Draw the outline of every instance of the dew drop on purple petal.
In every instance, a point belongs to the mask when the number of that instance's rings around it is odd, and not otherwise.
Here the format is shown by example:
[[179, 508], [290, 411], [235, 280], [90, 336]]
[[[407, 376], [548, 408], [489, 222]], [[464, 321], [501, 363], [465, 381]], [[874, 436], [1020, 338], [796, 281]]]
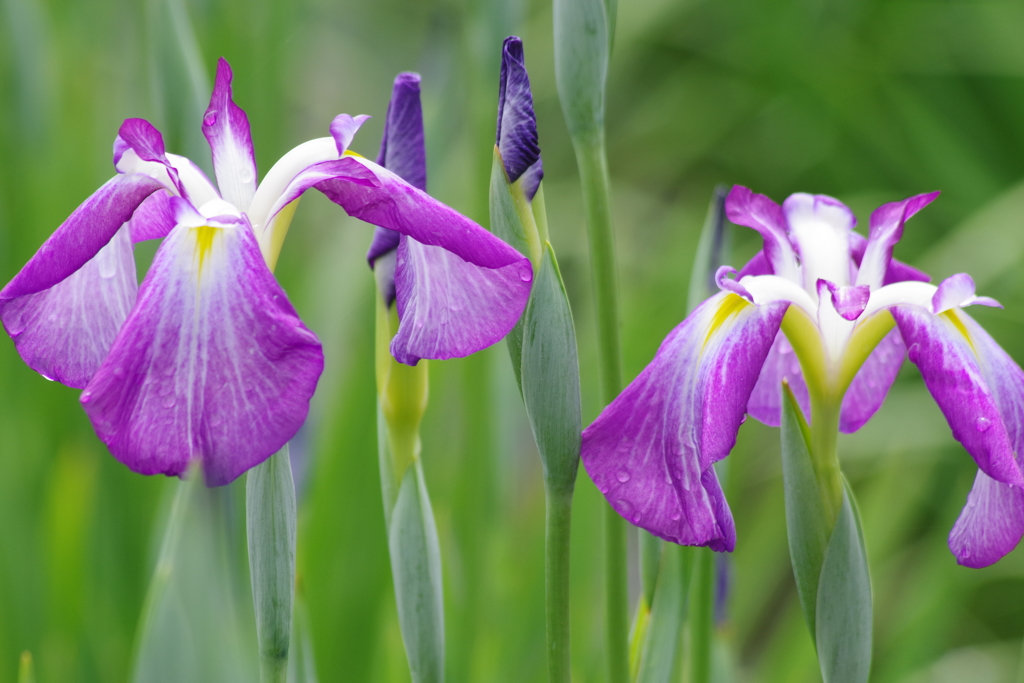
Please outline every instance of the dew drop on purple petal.
[[672, 521], [677, 521], [681, 519], [681, 513], [678, 511], [676, 511], [672, 513], [671, 518]]
[[520, 279], [524, 282], [529, 282], [533, 280], [533, 275], [532, 268], [528, 265], [523, 265], [520, 270]]
[[740, 425], [744, 424], [747, 420], [748, 416], [747, 414], [743, 414], [741, 417], [740, 421]]
[[124, 369], [121, 367], [116, 367], [113, 371], [114, 376], [120, 378], [124, 376]]
[[616, 474], [616, 479], [621, 483], [625, 483], [629, 481], [630, 475], [628, 471], [624, 468], [620, 468]]
[[217, 119], [217, 110], [209, 110], [205, 115], [202, 123], [206, 126], [212, 126], [216, 123]]
[[907, 353], [908, 359], [917, 365], [920, 349], [919, 343], [914, 343], [908, 348]]
[[615, 504], [614, 506], [619, 514], [628, 519], [629, 519], [633, 511], [633, 505], [628, 501], [623, 499], [615, 500]]
[[984, 432], [988, 430], [991, 425], [991, 421], [984, 417], [978, 417], [975, 423], [975, 426], [978, 432]]
[[166, 398], [162, 403], [163, 408], [168, 409], [173, 408], [176, 403], [176, 398], [173, 394]]

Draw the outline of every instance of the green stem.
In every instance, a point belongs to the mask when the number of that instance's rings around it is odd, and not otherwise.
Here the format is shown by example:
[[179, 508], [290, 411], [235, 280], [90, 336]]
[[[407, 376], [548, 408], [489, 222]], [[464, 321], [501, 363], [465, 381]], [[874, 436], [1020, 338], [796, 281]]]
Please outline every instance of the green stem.
[[715, 573], [715, 555], [711, 550], [704, 548], [695, 548], [697, 557], [694, 576], [693, 593], [690, 610], [691, 647], [689, 683], [709, 683], [711, 676], [712, 641], [714, 614]]
[[546, 488], [546, 619], [549, 683], [569, 683], [571, 679], [570, 654], [570, 546], [572, 491], [562, 492]]
[[[622, 387], [621, 349], [618, 312], [617, 274], [610, 206], [609, 179], [603, 129], [573, 138], [581, 180], [589, 240], [598, 334], [599, 371], [602, 403], [606, 405], [617, 396]], [[627, 581], [626, 530], [625, 522], [609, 505], [605, 514], [606, 590], [606, 645], [609, 661], [609, 683], [629, 683], [629, 625]]]
[[617, 275], [609, 196], [609, 179], [603, 131], [574, 139], [582, 187], [589, 241], [598, 332], [598, 345], [602, 402], [606, 405], [616, 397], [622, 388], [621, 348], [618, 313]]
[[811, 401], [812, 420], [810, 426], [810, 456], [828, 519], [828, 527], [831, 528], [838, 516], [843, 497], [842, 477], [837, 454], [837, 440], [839, 429], [841, 399], [829, 398], [820, 399], [812, 396]]

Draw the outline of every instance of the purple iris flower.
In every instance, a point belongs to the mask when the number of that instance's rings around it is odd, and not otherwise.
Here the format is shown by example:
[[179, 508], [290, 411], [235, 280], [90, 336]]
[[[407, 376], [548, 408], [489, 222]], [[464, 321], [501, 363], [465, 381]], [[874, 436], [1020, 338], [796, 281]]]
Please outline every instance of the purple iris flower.
[[[299, 197], [314, 187], [355, 217], [402, 234], [395, 275], [398, 308], [405, 313], [391, 350], [401, 362], [465, 355], [500, 340], [517, 321], [528, 298], [533, 273], [529, 260], [473, 222], [384, 168], [347, 150], [364, 117], [338, 116], [330, 126], [331, 136], [305, 142], [281, 157], [259, 184], [247, 116], [231, 99], [231, 69], [222, 58], [203, 129], [212, 151], [217, 187], [189, 159], [165, 152], [161, 133], [143, 119], [126, 119], [114, 143], [114, 165], [119, 173], [91, 196], [59, 227], [0, 294], [0, 318], [25, 363], [48, 378], [84, 390], [80, 400], [97, 433], [116, 457], [137, 473], [181, 475], [193, 460], [201, 460], [208, 485], [225, 485], [281, 448], [302, 425], [324, 361], [317, 337], [305, 327], [271, 273]], [[137, 283], [132, 243], [155, 238], [164, 239], [140, 287]], [[467, 301], [459, 267], [435, 272], [438, 263], [471, 264], [481, 296]]]
[[839, 431], [855, 432], [879, 409], [906, 356], [917, 365], [954, 434], [980, 466], [975, 484], [948, 541], [959, 563], [975, 567], [990, 565], [1015, 547], [1024, 532], [1024, 478], [1016, 453], [1024, 453], [1024, 372], [962, 308], [972, 305], [1000, 306], [992, 298], [976, 296], [972, 278], [958, 273], [934, 287], [927, 275], [891, 257], [907, 220], [938, 196], [935, 192], [880, 206], [872, 215], [868, 239], [854, 232], [855, 217], [843, 203], [823, 195], [793, 194], [781, 205], [737, 185], [726, 199], [729, 220], [754, 229], [763, 237], [764, 247], [739, 273], [724, 266], [715, 277], [721, 291], [707, 300], [668, 335], [650, 364], [583, 433], [582, 457], [589, 474], [613, 507], [631, 522], [673, 542], [731, 552], [736, 541], [733, 520], [712, 466], [730, 452], [746, 414], [775, 427], [781, 422], [781, 382], [787, 381], [806, 416], [815, 405], [837, 406]]

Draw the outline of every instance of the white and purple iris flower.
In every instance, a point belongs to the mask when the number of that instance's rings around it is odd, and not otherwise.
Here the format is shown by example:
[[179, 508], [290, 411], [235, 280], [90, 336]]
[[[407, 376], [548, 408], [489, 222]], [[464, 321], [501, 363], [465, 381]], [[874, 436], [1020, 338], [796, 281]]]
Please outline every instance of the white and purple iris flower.
[[[401, 362], [466, 355], [499, 341], [517, 321], [528, 298], [533, 273], [529, 260], [486, 230], [383, 167], [347, 150], [364, 117], [338, 116], [330, 126], [331, 136], [305, 142], [281, 157], [259, 184], [247, 116], [231, 99], [231, 69], [222, 58], [202, 128], [212, 150], [217, 186], [189, 159], [165, 152], [161, 134], [144, 119], [126, 119], [113, 146], [117, 175], [91, 196], [58, 228], [0, 294], [0, 318], [26, 364], [46, 377], [83, 390], [80, 400], [97, 433], [116, 458], [138, 473], [182, 475], [193, 461], [200, 460], [208, 485], [225, 485], [281, 448], [302, 425], [323, 366], [322, 350], [315, 335], [305, 327], [272, 274], [298, 198], [314, 187], [355, 217], [401, 234], [394, 279], [401, 324], [391, 351]], [[132, 243], [150, 239], [163, 240], [141, 285], [137, 285]], [[481, 303], [451, 295], [468, 263], [473, 266], [474, 288], [492, 297]]]
[[956, 274], [934, 287], [927, 275], [891, 257], [907, 220], [938, 196], [935, 192], [880, 206], [872, 215], [868, 239], [853, 231], [856, 217], [840, 201], [821, 195], [793, 194], [781, 205], [737, 185], [727, 197], [726, 210], [730, 221], [755, 229], [763, 238], [764, 248], [738, 273], [724, 266], [716, 278], [721, 291], [707, 300], [667, 336], [650, 364], [583, 433], [582, 457], [590, 476], [619, 514], [665, 540], [731, 552], [736, 541], [733, 520], [712, 465], [730, 452], [746, 414], [774, 427], [781, 423], [782, 381], [786, 381], [810, 421], [831, 419], [840, 432], [855, 432], [879, 409], [906, 356], [919, 367], [927, 386], [951, 426], [952, 432], [978, 464], [979, 472], [964, 509], [949, 537], [949, 546], [961, 565], [989, 566], [1015, 547], [1024, 533], [1024, 479], [1017, 453], [1024, 453], [1024, 372], [963, 309], [970, 305], [999, 306], [993, 299], [976, 296], [973, 280], [967, 274]]

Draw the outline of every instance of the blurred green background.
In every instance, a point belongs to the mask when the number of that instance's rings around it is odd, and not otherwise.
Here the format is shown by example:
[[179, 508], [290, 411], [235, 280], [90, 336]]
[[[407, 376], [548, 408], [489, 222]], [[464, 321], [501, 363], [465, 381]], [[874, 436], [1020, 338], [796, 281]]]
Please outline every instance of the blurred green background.
[[[631, 378], [650, 360], [662, 337], [684, 317], [691, 260], [713, 185], [743, 183], [780, 201], [792, 191], [828, 193], [850, 204], [864, 223], [875, 205], [939, 188], [944, 196], [911, 222], [896, 255], [940, 277], [965, 270], [1007, 309], [971, 311], [1015, 358], [1024, 360], [1024, 7], [1018, 3], [881, 0], [635, 0], [620, 3], [608, 92], [607, 128], [621, 278], [625, 366]], [[586, 243], [575, 163], [555, 93], [549, 1], [406, 0], [363, 2], [232, 0], [3, 0], [0, 9], [0, 280], [11, 278], [51, 231], [112, 172], [110, 147], [122, 118], [147, 116], [164, 131], [169, 147], [210, 166], [199, 127], [217, 57], [226, 56], [235, 70], [235, 99], [249, 114], [261, 172], [295, 144], [325, 134], [335, 113], [372, 114], [352, 148], [374, 158], [393, 76], [404, 69], [422, 73], [431, 193], [485, 224], [501, 38], [521, 34], [536, 96], [551, 232], [577, 318], [586, 423], [598, 413], [594, 335]], [[77, 404], [77, 392], [41, 379], [0, 343], [0, 683], [14, 682], [21, 651], [32, 650], [41, 683], [122, 682], [130, 677], [139, 621], [176, 481], [133, 475], [106, 453]], [[373, 368], [373, 283], [363, 257], [372, 232], [318, 195], [306, 198], [298, 212], [277, 273], [304, 319], [324, 342], [327, 363], [309, 423], [292, 447], [300, 498], [299, 572], [321, 681], [402, 681], [408, 678], [393, 601], [377, 469]], [[976, 472], [908, 364], [878, 416], [860, 433], [840, 441], [844, 467], [859, 497], [874, 580], [876, 640], [872, 681], [1014, 681], [1024, 634], [1024, 553], [1017, 551], [987, 570], [958, 568], [944, 543]], [[468, 359], [431, 363], [431, 401], [423, 431], [423, 459], [441, 537], [445, 577], [449, 681], [544, 681], [543, 500], [539, 463], [504, 348], [500, 345]], [[748, 420], [731, 459], [727, 489], [738, 530], [721, 652], [739, 681], [819, 681], [812, 643], [802, 620], [788, 561], [777, 432]], [[601, 498], [581, 469], [575, 508], [573, 547], [573, 662], [577, 682], [602, 681]], [[239, 482], [212, 495], [226, 578], [208, 570], [186, 590], [224, 592], [200, 619], [201, 628], [238, 622], [237, 658], [254, 657]], [[739, 266], [758, 248], [751, 231], [735, 229], [733, 265]], [[211, 539], [189, 532], [181, 543], [192, 550]]]

